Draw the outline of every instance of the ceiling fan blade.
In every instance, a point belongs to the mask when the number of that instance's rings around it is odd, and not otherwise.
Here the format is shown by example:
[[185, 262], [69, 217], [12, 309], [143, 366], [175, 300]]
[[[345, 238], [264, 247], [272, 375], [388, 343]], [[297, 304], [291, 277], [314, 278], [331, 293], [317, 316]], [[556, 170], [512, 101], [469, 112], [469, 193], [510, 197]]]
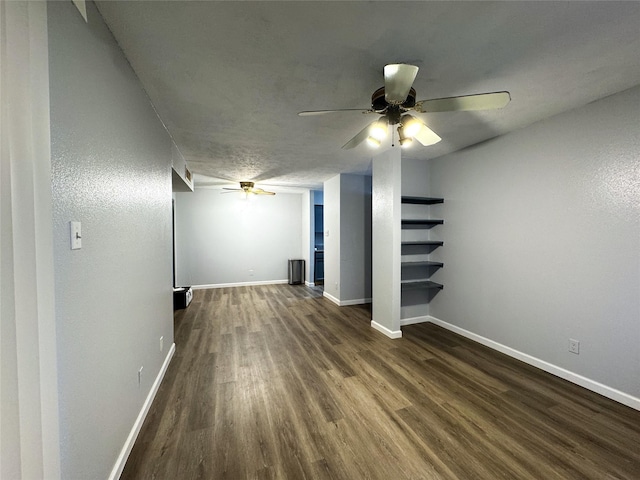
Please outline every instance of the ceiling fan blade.
[[416, 76], [419, 68], [416, 66], [405, 64], [391, 64], [384, 67], [385, 91], [385, 99], [389, 104], [396, 105], [402, 104], [406, 100]]
[[343, 149], [349, 149], [353, 148], [357, 146], [369, 137], [371, 126], [378, 121], [371, 123], [368, 125], [350, 140], [341, 148]]
[[441, 141], [441, 137], [440, 137], [422, 122], [420, 121], [421, 125], [422, 123], [420, 130], [413, 137], [424, 146], [428, 146], [433, 145]]
[[256, 188], [258, 189], [253, 189], [252, 193], [259, 195], [275, 195], [275, 192], [266, 191], [260, 188]]
[[223, 187], [224, 190], [233, 191], [243, 191], [242, 189], [234, 188]]
[[359, 112], [363, 114], [376, 113], [370, 109], [339, 109], [337, 110], [329, 110], [307, 111], [299, 112], [297, 116], [314, 116], [328, 114], [332, 113], [355, 112]]
[[455, 111], [468, 111], [497, 109], [505, 107], [510, 101], [510, 94], [506, 91], [498, 92], [470, 95], [426, 100], [416, 102], [414, 109], [418, 112], [423, 113]]

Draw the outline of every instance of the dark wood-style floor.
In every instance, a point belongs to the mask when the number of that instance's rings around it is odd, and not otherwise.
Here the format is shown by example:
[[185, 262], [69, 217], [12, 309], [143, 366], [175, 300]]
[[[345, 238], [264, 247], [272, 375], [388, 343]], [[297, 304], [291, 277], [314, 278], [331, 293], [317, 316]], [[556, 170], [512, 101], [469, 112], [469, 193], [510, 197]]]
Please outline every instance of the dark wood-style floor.
[[390, 340], [370, 327], [370, 310], [365, 307], [338, 307], [320, 296], [322, 292], [301, 286], [275, 285], [196, 291], [191, 307], [176, 314], [176, 353], [123, 472], [122, 479], [432, 479], [640, 479], [640, 413], [430, 324], [404, 327], [402, 339]]

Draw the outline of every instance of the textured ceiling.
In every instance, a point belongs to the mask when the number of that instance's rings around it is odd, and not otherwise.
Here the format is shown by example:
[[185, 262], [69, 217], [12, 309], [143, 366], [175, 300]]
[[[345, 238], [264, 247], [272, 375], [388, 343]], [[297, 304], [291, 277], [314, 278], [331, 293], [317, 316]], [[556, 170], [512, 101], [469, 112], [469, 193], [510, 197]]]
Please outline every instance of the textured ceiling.
[[382, 68], [389, 63], [411, 63], [421, 68], [414, 83], [418, 100], [502, 90], [511, 91], [512, 101], [505, 109], [485, 112], [457, 112], [420, 115], [423, 120], [444, 139], [435, 146], [406, 149], [403, 156], [429, 160], [640, 84], [640, 2], [281, 2], [99, 1], [98, 6], [191, 169], [199, 174], [231, 181], [254, 180], [261, 185], [321, 186], [323, 181], [339, 173], [367, 172], [374, 152], [364, 144], [350, 151], [340, 147], [372, 120], [372, 116], [349, 113], [300, 118], [297, 113], [304, 110], [369, 107], [372, 92], [383, 84]]

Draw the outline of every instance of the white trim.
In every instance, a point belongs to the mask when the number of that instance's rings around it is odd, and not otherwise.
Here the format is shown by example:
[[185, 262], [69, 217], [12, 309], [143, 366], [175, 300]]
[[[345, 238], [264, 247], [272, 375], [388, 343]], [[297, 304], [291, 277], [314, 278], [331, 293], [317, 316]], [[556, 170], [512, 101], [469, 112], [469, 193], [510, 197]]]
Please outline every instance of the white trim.
[[0, 365], [0, 389], [2, 401], [0, 405], [0, 477], [60, 479], [60, 427], [55, 298], [54, 245], [51, 180], [50, 96], [47, 21], [47, 5], [43, 2], [1, 2], [0, 7], [0, 149], [0, 286]]
[[337, 298], [325, 291], [323, 291], [323, 296], [327, 298], [337, 305], [340, 306], [346, 306], [359, 305], [364, 304], [371, 303], [371, 298], [358, 299], [346, 300], [343, 301]]
[[371, 327], [387, 336], [388, 337], [393, 339], [397, 339], [402, 337], [402, 332], [401, 330], [395, 331], [390, 330], [385, 327], [382, 325], [372, 320], [371, 323]]
[[356, 299], [340, 301], [340, 306], [345, 306], [358, 305], [371, 303], [372, 299], [370, 298], [365, 298], [363, 299]]
[[400, 321], [400, 326], [404, 326], [416, 324], [429, 322], [431, 317], [427, 316], [417, 316], [419, 317], [414, 317], [402, 319]]
[[305, 285], [308, 287], [314, 287], [315, 285], [315, 283], [313, 282], [305, 281]]
[[244, 282], [231, 283], [219, 284], [197, 285], [190, 286], [195, 290], [204, 289], [229, 288], [227, 287], [253, 286], [260, 285], [283, 284], [288, 283], [288, 280], [268, 280], [266, 281]]
[[339, 299], [335, 297], [330, 294], [325, 290], [324, 292], [323, 290], [323, 295], [326, 299], [327, 298], [334, 303], [339, 306], [341, 306], [341, 303]]
[[636, 410], [640, 410], [640, 398], [638, 398], [570, 371], [504, 345], [434, 317], [428, 316], [430, 322], [475, 341], [481, 344], [524, 362], [573, 383], [630, 407]]
[[121, 451], [107, 480], [116, 480], [120, 478], [127, 460], [136, 440], [140, 430], [146, 417], [170, 362], [175, 352], [175, 343], [173, 343], [170, 348], [159, 372], [144, 403]]

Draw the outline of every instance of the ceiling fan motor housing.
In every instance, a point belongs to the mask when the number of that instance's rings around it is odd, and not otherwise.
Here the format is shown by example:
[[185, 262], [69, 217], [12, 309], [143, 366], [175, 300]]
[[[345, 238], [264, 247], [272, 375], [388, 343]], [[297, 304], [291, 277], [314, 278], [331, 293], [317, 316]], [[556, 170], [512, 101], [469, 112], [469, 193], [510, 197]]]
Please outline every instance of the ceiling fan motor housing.
[[[385, 100], [385, 87], [381, 87], [372, 94], [372, 110], [379, 112], [385, 109], [391, 105]], [[402, 108], [409, 109], [414, 107], [416, 102], [416, 92], [414, 88], [411, 88], [409, 93], [405, 101], [400, 105]]]
[[241, 189], [245, 191], [246, 192], [254, 188], [254, 182], [245, 181], [241, 181], [240, 183]]

